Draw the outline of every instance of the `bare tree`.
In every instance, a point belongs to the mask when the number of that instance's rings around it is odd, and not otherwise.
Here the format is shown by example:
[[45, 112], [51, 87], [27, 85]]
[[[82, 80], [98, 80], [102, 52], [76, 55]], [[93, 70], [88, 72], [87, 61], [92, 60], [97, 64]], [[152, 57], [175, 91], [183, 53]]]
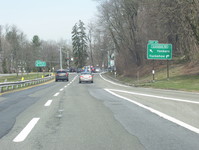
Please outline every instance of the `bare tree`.
[[88, 40], [89, 44], [88, 42], [89, 48], [90, 58], [92, 66], [94, 66], [93, 55], [93, 45], [92, 47], [93, 43], [93, 38], [94, 26], [91, 22], [88, 26], [88, 37], [87, 35]]
[[[173, 44], [173, 57], [180, 57], [177, 59], [185, 58], [186, 60], [191, 62], [198, 61], [199, 53], [199, 16], [198, 18], [199, 10], [199, 1], [197, 0], [188, 1], [178, 0], [171, 0], [167, 1], [161, 0], [109, 0], [105, 1], [101, 0], [99, 8], [99, 20], [101, 23], [102, 28], [107, 29], [103, 31], [108, 31], [111, 38], [118, 53], [117, 65], [121, 74], [131, 74], [144, 65], [148, 62], [146, 58], [146, 47], [148, 40], [157, 40], [163, 43], [169, 43]], [[134, 68], [132, 70], [128, 68]]]

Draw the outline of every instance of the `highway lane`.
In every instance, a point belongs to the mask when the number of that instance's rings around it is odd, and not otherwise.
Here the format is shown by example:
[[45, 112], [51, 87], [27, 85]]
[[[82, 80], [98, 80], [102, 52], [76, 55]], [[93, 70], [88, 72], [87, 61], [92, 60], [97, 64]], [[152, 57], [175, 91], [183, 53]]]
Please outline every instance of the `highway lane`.
[[159, 111], [184, 122], [197, 128], [199, 128], [199, 121], [198, 117], [199, 111], [199, 93], [188, 92], [172, 90], [163, 90], [157, 89], [132, 87], [126, 86], [122, 86], [122, 88], [115, 88], [111, 89], [111, 87], [107, 87], [106, 89], [107, 89], [126, 98], [128, 98], [132, 100], [140, 103]]
[[[4, 150], [9, 149], [49, 149], [47, 150], [66, 149], [91, 149], [119, 150], [138, 149], [157, 150], [161, 149], [165, 150], [180, 149], [198, 149], [199, 145], [198, 142], [199, 138], [198, 134], [177, 124], [167, 120], [131, 102], [117, 96], [117, 94], [126, 98], [131, 99], [144, 105], [181, 120], [197, 128], [197, 114], [198, 104], [186, 103], [179, 101], [173, 101], [161, 98], [146, 96], [146, 94], [155, 96], [170, 97], [177, 99], [187, 99], [198, 102], [198, 94], [173, 91], [138, 88], [123, 86], [105, 81], [97, 73], [93, 84], [87, 83], [79, 84], [76, 74], [70, 74], [70, 82], [54, 82], [19, 92], [3, 95], [0, 99], [0, 115], [1, 113], [0, 119], [6, 120], [6, 118], [11, 118], [6, 122], [0, 122], [0, 129], [2, 125], [7, 126], [12, 125], [3, 133], [1, 129], [0, 147]], [[31, 128], [30, 132], [26, 131], [27, 135], [20, 134], [27, 125], [27, 130]], [[115, 96], [104, 89], [107, 89], [116, 94]], [[134, 94], [126, 93], [123, 91], [134, 92]], [[145, 96], [139, 94], [145, 94]]]
[[[45, 91], [44, 90], [42, 94], [40, 91], [41, 91], [50, 85], [42, 85], [44, 86], [39, 86], [35, 88], [31, 88], [31, 89], [18, 92], [14, 92], [9, 94], [2, 95], [0, 98], [0, 121], [1, 119], [0, 126], [0, 137], [4, 136], [6, 132], [7, 134], [14, 124], [18, 115], [25, 110], [30, 106], [37, 102], [38, 100], [44, 98], [42, 97], [46, 97]], [[37, 95], [33, 96], [32, 97], [32, 93], [34, 93], [37, 92]]]

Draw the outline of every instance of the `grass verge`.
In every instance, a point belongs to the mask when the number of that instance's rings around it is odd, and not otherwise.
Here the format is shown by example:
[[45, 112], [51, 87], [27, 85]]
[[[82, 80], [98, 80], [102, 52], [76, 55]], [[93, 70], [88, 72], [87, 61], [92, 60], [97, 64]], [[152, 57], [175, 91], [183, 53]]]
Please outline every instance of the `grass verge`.
[[146, 75], [143, 77], [136, 77], [136, 78], [120, 76], [115, 77], [113, 74], [114, 73], [108, 73], [109, 76], [112, 76], [112, 78], [116, 79], [122, 83], [129, 85], [141, 87], [149, 87], [163, 89], [168, 89], [179, 90], [195, 92], [199, 92], [199, 76], [198, 74], [186, 75], [182, 73], [182, 66], [179, 66], [171, 68], [170, 73], [170, 77], [171, 78], [167, 79], [166, 74], [166, 70], [163, 69], [156, 72], [155, 77], [155, 81], [152, 81], [152, 75]]
[[183, 76], [178, 76], [170, 78], [169, 80], [165, 79], [154, 81], [156, 82], [140, 83], [140, 85], [138, 86], [150, 87], [164, 89], [173, 89], [177, 90], [192, 91], [199, 92], [199, 76], [197, 75], [181, 75]]
[[21, 81], [23, 76], [24, 81], [25, 80], [30, 80], [40, 78], [42, 78], [42, 76], [45, 76], [49, 74], [50, 73], [28, 73], [30, 74], [17, 75], [19, 76], [15, 75], [4, 76], [0, 76], [0, 83], [5, 82], [10, 82]]

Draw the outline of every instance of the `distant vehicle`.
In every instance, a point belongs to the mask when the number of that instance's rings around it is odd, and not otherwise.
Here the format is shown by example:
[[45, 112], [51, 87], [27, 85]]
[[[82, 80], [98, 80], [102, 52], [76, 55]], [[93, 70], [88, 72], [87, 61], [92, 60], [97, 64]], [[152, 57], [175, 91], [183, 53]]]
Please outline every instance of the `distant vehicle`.
[[70, 69], [66, 69], [67, 72], [70, 72]]
[[56, 82], [60, 80], [64, 81], [62, 80], [67, 81], [69, 80], [69, 75], [67, 71], [68, 70], [62, 69], [60, 69], [56, 71], [55, 80]]
[[94, 71], [96, 73], [102, 72], [100, 71], [102, 70], [98, 67], [96, 67]]
[[90, 72], [81, 72], [81, 73], [79, 77], [79, 83], [85, 82], [89, 82], [93, 83], [93, 74]]
[[76, 69], [74, 68], [70, 68], [70, 72], [76, 72]]
[[91, 69], [92, 74], [93, 73], [95, 72], [95, 68], [93, 66]]
[[77, 73], [79, 73], [83, 72], [83, 69], [81, 68], [77, 68]]
[[84, 72], [91, 72], [91, 66], [84, 66], [84, 68], [83, 66], [84, 70], [83, 68]]

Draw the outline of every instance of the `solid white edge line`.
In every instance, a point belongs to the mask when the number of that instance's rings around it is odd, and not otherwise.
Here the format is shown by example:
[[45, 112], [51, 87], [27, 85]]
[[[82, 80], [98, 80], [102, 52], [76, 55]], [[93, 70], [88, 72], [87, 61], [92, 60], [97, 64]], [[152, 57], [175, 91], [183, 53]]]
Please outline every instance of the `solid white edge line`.
[[59, 94], [59, 93], [58, 91], [55, 95], [54, 93], [54, 96], [58, 96]]
[[123, 87], [130, 87], [128, 86], [116, 83], [106, 79], [104, 77], [103, 78], [101, 74], [99, 74], [102, 79], [112, 84], [117, 85]]
[[125, 93], [135, 95], [143, 96], [147, 97], [151, 97], [155, 98], [164, 99], [172, 101], [176, 101], [188, 103], [199, 104], [199, 102], [189, 100], [183, 99], [174, 98], [168, 97], [159, 96], [146, 94], [141, 93], [131, 92], [122, 90], [112, 89], [108, 89], [112, 91]]
[[23, 142], [34, 127], [36, 125], [40, 118], [33, 118], [26, 126], [16, 137], [13, 141], [14, 142]]
[[48, 100], [45, 104], [44, 106], [47, 107], [51, 105], [52, 101], [53, 100]]
[[142, 104], [137, 102], [130, 99], [117, 94], [108, 89], [103, 89], [105, 90], [111, 94], [118, 97], [133, 103], [140, 107], [141, 107], [161, 117], [174, 123], [185, 128], [198, 134], [199, 134], [199, 129], [190, 125], [179, 120], [165, 114], [161, 112], [151, 108]]

